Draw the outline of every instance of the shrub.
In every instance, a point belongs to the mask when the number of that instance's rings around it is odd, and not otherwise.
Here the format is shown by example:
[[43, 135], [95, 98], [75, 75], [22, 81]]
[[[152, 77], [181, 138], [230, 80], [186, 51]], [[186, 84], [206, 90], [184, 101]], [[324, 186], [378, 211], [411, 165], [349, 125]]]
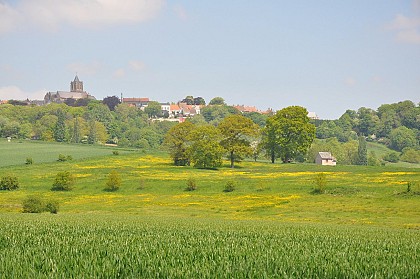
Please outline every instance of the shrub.
[[108, 179], [106, 183], [106, 187], [105, 190], [108, 191], [116, 191], [120, 188], [121, 184], [121, 178], [119, 174], [119, 173], [114, 170], [108, 175]]
[[396, 163], [399, 161], [399, 154], [396, 152], [391, 152], [389, 153], [384, 156], [384, 160], [389, 162]]
[[74, 158], [70, 155], [67, 155], [66, 160], [68, 161], [72, 161], [73, 159]]
[[45, 210], [53, 214], [57, 214], [59, 209], [59, 205], [58, 201], [52, 200], [51, 200], [47, 202], [45, 206]]
[[315, 187], [312, 192], [312, 193], [317, 194], [321, 194], [325, 192], [325, 187], [327, 183], [327, 177], [326, 173], [317, 173], [314, 178], [314, 181]]
[[115, 155], [119, 155], [119, 151], [113, 151], [112, 154]]
[[225, 186], [224, 191], [225, 192], [233, 192], [235, 190], [236, 186], [236, 185], [235, 181], [231, 180], [230, 180], [228, 181], [227, 182]]
[[23, 212], [26, 213], [40, 213], [44, 211], [45, 211], [45, 206], [43, 201], [40, 197], [36, 196], [29, 196], [24, 200], [22, 204], [23, 206]]
[[27, 157], [29, 158], [26, 158], [26, 160], [25, 164], [29, 165], [33, 164], [33, 159], [31, 157]]
[[58, 213], [59, 205], [58, 201], [53, 200], [45, 201], [40, 197], [38, 196], [29, 196], [22, 202], [23, 210], [24, 213], [36, 213], [49, 212], [53, 214], [57, 214]]
[[187, 180], [187, 184], [186, 191], [193, 191], [197, 189], [197, 184], [195, 179], [194, 178], [190, 178]]
[[52, 191], [69, 191], [71, 190], [73, 185], [74, 185], [74, 179], [73, 175], [70, 172], [67, 171], [63, 172], [57, 173], [55, 180], [53, 184]]
[[0, 181], [0, 190], [15, 190], [19, 188], [19, 184], [18, 179], [16, 176], [12, 175], [6, 175], [8, 176], [3, 176]]
[[63, 154], [59, 154], [58, 159], [59, 162], [63, 162], [67, 160], [67, 157]]
[[417, 150], [413, 148], [404, 148], [403, 153], [400, 158], [402, 162], [403, 161], [411, 163], [420, 163], [420, 150]]

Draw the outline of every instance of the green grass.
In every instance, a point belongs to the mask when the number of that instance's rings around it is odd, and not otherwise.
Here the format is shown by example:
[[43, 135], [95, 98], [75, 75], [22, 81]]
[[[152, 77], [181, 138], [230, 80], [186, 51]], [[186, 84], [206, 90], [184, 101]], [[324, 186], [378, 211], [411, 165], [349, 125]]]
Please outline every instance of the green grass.
[[55, 162], [58, 158], [59, 154], [68, 155], [72, 156], [75, 159], [83, 159], [100, 156], [111, 155], [113, 150], [119, 150], [119, 153], [125, 154], [127, 151], [116, 149], [111, 147], [92, 145], [80, 145], [61, 143], [49, 143], [24, 140], [13, 140], [10, 142], [4, 139], [0, 139], [0, 168], [2, 167], [16, 165], [21, 165], [25, 164], [27, 158], [32, 158], [35, 164], [38, 163]]
[[165, 218], [152, 216], [88, 214], [73, 215], [65, 214], [60, 215], [0, 214], [0, 259], [0, 273], [10, 278], [227, 278], [418, 278], [420, 268], [418, 256], [420, 251], [420, 236], [418, 232], [398, 229], [384, 229], [356, 226], [333, 226], [329, 225], [280, 223], [271, 221], [230, 221], [207, 218]]
[[[43, 148], [50, 147], [60, 153], [65, 153], [62, 148], [86, 148], [79, 157], [72, 152], [73, 161], [57, 162], [54, 155], [43, 163], [28, 165], [21, 162], [0, 167], [0, 175], [13, 174], [19, 178], [20, 188], [15, 191], [0, 191], [0, 279], [4, 273], [10, 278], [241, 278], [247, 277], [256, 278], [419, 278], [420, 209], [420, 169], [395, 166], [376, 167], [360, 166], [325, 167], [312, 164], [275, 164], [245, 161], [230, 170], [228, 162], [219, 170], [207, 170], [173, 166], [168, 156], [161, 152], [122, 152], [117, 156], [112, 155], [113, 149], [83, 146], [39, 144]], [[31, 195], [38, 195], [47, 200], [57, 200], [60, 204], [59, 214], [22, 214], [22, 200]], [[56, 174], [67, 170], [76, 177], [74, 189], [66, 192], [50, 191]], [[120, 190], [113, 192], [104, 191], [108, 175], [113, 169], [121, 175], [122, 181]], [[325, 172], [327, 181], [324, 194], [313, 194], [314, 179], [319, 172]], [[185, 191], [189, 178], [196, 180], [197, 190]], [[228, 181], [235, 181], [235, 191], [223, 192]], [[21, 143], [33, 150], [38, 144]], [[407, 182], [413, 182], [411, 192], [407, 193]]]
[[[397, 167], [373, 167], [351, 166], [324, 167], [311, 164], [279, 164], [243, 162], [235, 169], [224, 167], [217, 170], [206, 170], [173, 166], [166, 154], [157, 153], [151, 154], [129, 153], [124, 155], [99, 157], [68, 162], [12, 166], [0, 168], [0, 175], [12, 173], [18, 177], [20, 182], [20, 190], [12, 192], [0, 191], [0, 212], [18, 212], [22, 210], [22, 200], [29, 195], [34, 194], [59, 200], [61, 207], [61, 211], [70, 213], [87, 212], [112, 212], [142, 214], [189, 216], [199, 217], [208, 216], [225, 219], [265, 219], [281, 221], [345, 224], [362, 224], [391, 227], [420, 228], [419, 195], [415, 194], [419, 189], [413, 189], [411, 194], [403, 195], [407, 188], [407, 182], [420, 181], [420, 169], [412, 169]], [[50, 191], [56, 174], [65, 171], [69, 171], [77, 178], [73, 191], [63, 192]], [[104, 191], [108, 174], [115, 169], [122, 177], [121, 189], [113, 193]], [[326, 172], [327, 183], [325, 189], [326, 193], [321, 195], [313, 195], [315, 175], [320, 172]], [[192, 177], [197, 181], [197, 191], [185, 191], [188, 179]], [[226, 183], [232, 180], [236, 182], [235, 192], [224, 192]]]

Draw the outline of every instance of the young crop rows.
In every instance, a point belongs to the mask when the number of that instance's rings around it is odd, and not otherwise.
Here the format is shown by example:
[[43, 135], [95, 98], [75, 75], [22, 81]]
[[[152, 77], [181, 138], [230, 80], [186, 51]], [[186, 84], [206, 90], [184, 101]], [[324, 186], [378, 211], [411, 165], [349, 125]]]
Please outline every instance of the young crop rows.
[[420, 234], [417, 230], [389, 229], [366, 227], [305, 224], [284, 224], [265, 221], [234, 221], [189, 219], [149, 218], [114, 214], [46, 215], [0, 215], [0, 278], [221, 278], [420, 278]]

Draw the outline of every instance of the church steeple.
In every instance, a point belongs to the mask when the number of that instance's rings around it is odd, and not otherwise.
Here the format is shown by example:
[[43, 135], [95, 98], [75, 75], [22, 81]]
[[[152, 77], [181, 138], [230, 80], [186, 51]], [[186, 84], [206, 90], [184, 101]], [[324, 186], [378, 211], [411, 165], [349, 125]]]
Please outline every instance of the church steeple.
[[83, 89], [83, 82], [79, 80], [77, 73], [76, 75], [73, 82], [71, 82], [70, 87], [70, 91], [73, 92], [84, 92]]

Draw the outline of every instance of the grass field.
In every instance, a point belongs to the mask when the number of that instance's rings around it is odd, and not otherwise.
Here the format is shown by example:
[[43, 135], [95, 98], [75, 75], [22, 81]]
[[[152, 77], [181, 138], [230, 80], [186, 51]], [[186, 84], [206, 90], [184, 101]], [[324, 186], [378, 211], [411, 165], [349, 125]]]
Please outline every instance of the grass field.
[[[17, 164], [0, 167], [0, 176], [12, 173], [20, 179], [20, 189], [16, 191], [0, 191], [0, 257], [8, 260], [0, 262], [0, 274], [12, 274], [14, 278], [43, 277], [64, 278], [80, 276], [106, 278], [128, 277], [167, 278], [203, 277], [208, 278], [256, 277], [267, 278], [337, 277], [418, 278], [420, 262], [419, 258], [420, 228], [420, 169], [393, 166], [379, 167], [346, 166], [324, 167], [311, 164], [272, 164], [265, 162], [242, 162], [233, 170], [225, 166], [217, 170], [206, 170], [173, 166], [167, 155], [161, 152], [121, 152], [118, 156], [112, 155], [112, 148], [95, 148], [79, 155], [70, 151], [88, 146], [52, 145], [54, 152], [73, 156], [74, 160], [66, 162], [57, 162], [53, 154], [50, 161], [26, 165], [20, 160]], [[45, 198], [58, 200], [60, 204], [59, 214], [22, 214], [22, 200], [29, 195], [37, 195]], [[76, 178], [74, 189], [68, 192], [50, 191], [56, 173], [69, 170]], [[114, 169], [122, 176], [121, 190], [115, 192], [104, 192], [107, 175]], [[325, 194], [313, 194], [314, 178], [320, 172], [326, 173], [327, 182]], [[222, 191], [228, 181], [236, 181], [236, 190], [228, 193]], [[189, 178], [196, 180], [197, 191], [185, 191]], [[408, 181], [414, 184], [410, 193], [406, 193]], [[49, 144], [34, 144], [40, 148], [47, 148]], [[37, 149], [28, 143], [21, 143], [29, 145], [29, 150]], [[9, 147], [8, 154], [16, 153]], [[24, 159], [28, 156], [21, 152]], [[15, 260], [9, 259], [12, 254]]]
[[[59, 154], [70, 155], [76, 160], [88, 158], [108, 155], [112, 154], [112, 149], [109, 147], [82, 145], [72, 145], [64, 143], [49, 143], [23, 140], [19, 141], [15, 139], [8, 143], [6, 139], [0, 139], [0, 167], [25, 164], [27, 158], [32, 158], [35, 163], [44, 163], [57, 161]], [[125, 153], [126, 151], [120, 149], [119, 153]]]

